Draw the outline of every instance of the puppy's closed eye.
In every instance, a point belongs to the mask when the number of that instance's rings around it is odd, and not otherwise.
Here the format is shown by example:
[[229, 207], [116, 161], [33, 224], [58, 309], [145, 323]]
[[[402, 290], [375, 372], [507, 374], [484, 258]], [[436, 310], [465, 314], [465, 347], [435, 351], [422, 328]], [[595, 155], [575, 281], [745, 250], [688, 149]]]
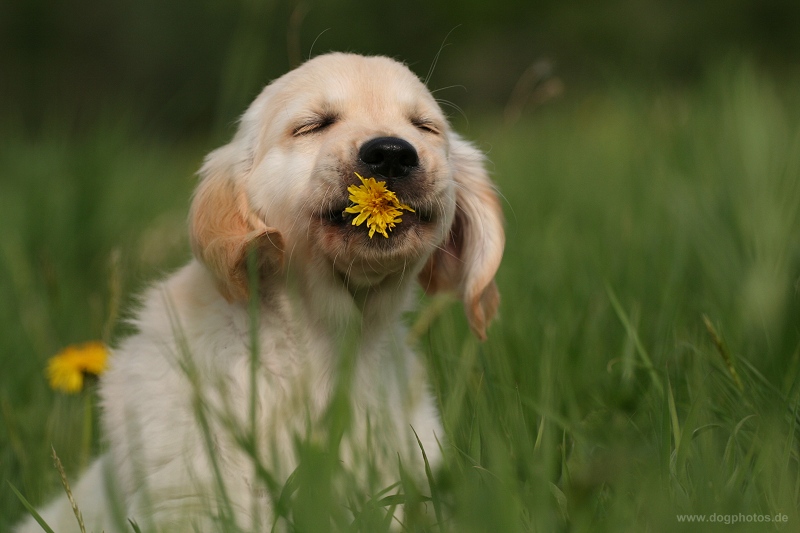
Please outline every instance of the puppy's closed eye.
[[410, 120], [411, 124], [421, 131], [427, 133], [437, 135], [441, 135], [441, 128], [433, 121], [429, 119], [421, 117], [412, 117]]
[[330, 113], [316, 115], [303, 121], [293, 129], [292, 134], [295, 137], [307, 135], [314, 133], [318, 133], [328, 128], [337, 122], [339, 118], [336, 114]]

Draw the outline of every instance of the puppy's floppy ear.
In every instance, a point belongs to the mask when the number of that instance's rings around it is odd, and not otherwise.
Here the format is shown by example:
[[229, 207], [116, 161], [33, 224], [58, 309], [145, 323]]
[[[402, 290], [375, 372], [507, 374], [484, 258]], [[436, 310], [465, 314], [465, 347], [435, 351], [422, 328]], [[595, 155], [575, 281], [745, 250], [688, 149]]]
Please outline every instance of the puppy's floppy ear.
[[247, 165], [241, 159], [241, 150], [236, 144], [232, 143], [210, 153], [200, 171], [201, 181], [194, 195], [190, 210], [190, 239], [193, 253], [217, 278], [220, 291], [228, 301], [247, 300], [250, 294], [248, 267], [248, 255], [254, 253], [260, 289], [264, 289], [270, 277], [280, 271], [282, 266], [284, 243], [279, 231], [266, 225], [250, 208], [248, 200], [240, 182]]
[[493, 185], [485, 171], [483, 154], [470, 144], [455, 134], [451, 134], [450, 162], [453, 167], [456, 186], [456, 213], [449, 235], [431, 257], [419, 275], [419, 281], [428, 294], [448, 290], [457, 292], [463, 301], [467, 317], [472, 330], [479, 339], [485, 340], [487, 327], [496, 313], [499, 303], [499, 295], [494, 278], [502, 257], [505, 240], [502, 209]]

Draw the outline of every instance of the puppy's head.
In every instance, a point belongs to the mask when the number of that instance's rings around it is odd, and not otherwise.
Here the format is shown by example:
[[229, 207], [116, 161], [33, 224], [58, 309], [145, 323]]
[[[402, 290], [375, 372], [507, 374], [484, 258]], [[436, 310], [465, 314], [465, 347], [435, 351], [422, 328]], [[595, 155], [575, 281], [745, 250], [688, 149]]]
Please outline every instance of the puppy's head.
[[[387, 58], [332, 53], [311, 60], [268, 85], [244, 114], [234, 141], [210, 154], [201, 170], [202, 180], [195, 195], [190, 215], [192, 244], [195, 255], [210, 268], [219, 281], [221, 292], [230, 300], [248, 298], [248, 254], [251, 250], [260, 280], [265, 283], [282, 268], [295, 268], [307, 276], [333, 276], [342, 284], [359, 287], [374, 287], [392, 276], [417, 274], [425, 291], [454, 290], [462, 295], [472, 328], [481, 339], [497, 308], [498, 296], [493, 280], [504, 246], [501, 206], [483, 167], [483, 155], [452, 131], [443, 113], [423, 83], [402, 64]], [[356, 173], [382, 181], [409, 208], [386, 238], [378, 233], [371, 237], [365, 225], [353, 226], [353, 215], [345, 212], [349, 204], [347, 187], [360, 184]]]

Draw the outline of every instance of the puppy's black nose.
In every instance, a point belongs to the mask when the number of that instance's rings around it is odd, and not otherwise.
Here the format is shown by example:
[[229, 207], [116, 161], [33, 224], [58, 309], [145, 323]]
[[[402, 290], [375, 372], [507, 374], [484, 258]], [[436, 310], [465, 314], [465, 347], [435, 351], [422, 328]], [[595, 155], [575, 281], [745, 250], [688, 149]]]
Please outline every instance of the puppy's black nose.
[[419, 163], [417, 152], [411, 144], [402, 139], [394, 137], [379, 137], [366, 142], [361, 146], [358, 156], [361, 161], [366, 164], [373, 173], [388, 178], [399, 178], [406, 177]]

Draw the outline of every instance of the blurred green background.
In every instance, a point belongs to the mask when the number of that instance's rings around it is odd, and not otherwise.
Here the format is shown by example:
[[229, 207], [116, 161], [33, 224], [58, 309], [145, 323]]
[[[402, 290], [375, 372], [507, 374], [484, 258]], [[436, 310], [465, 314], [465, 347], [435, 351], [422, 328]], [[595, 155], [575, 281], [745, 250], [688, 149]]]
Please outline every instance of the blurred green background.
[[7, 0], [0, 5], [0, 80], [2, 116], [30, 132], [56, 117], [65, 116], [83, 126], [101, 116], [125, 114], [151, 132], [182, 136], [195, 135], [230, 124], [264, 84], [312, 54], [340, 50], [389, 55], [403, 60], [424, 77], [442, 47], [440, 58], [430, 80], [431, 89], [458, 86], [439, 95], [467, 110], [495, 110], [504, 108], [529, 67], [545, 59], [571, 91], [596, 89], [603, 81], [619, 77], [646, 82], [696, 82], [709, 64], [731, 53], [749, 54], [776, 73], [797, 69], [800, 58], [800, 4], [793, 0], [612, 0], [536, 1], [416, 0], [384, 3], [359, 0], [287, 1], [235, 0], [116, 0]]
[[[52, 443], [72, 477], [102, 448], [96, 424], [86, 425], [86, 398], [54, 393], [42, 375], [47, 358], [69, 344], [99, 337], [112, 343], [130, 331], [123, 321], [143, 286], [188, 260], [185, 216], [202, 156], [231, 137], [237, 118], [265, 84], [309, 56], [333, 50], [383, 54], [403, 60], [428, 83], [459, 130], [488, 154], [490, 170], [505, 198], [508, 246], [497, 280], [503, 295], [501, 315], [483, 346], [470, 338], [460, 308], [448, 308], [421, 338], [452, 447], [443, 482], [449, 521], [432, 531], [656, 531], [706, 531], [702, 526], [678, 523], [677, 513], [785, 513], [790, 522], [779, 531], [795, 531], [800, 523], [800, 74], [800, 2], [786, 0], [499, 2], [340, 2], [5, 0], [0, 7], [0, 321], [0, 532], [23, 513], [6, 480], [38, 503], [59, 489], [49, 456]], [[728, 525], [725, 531], [765, 531], [761, 524]]]

